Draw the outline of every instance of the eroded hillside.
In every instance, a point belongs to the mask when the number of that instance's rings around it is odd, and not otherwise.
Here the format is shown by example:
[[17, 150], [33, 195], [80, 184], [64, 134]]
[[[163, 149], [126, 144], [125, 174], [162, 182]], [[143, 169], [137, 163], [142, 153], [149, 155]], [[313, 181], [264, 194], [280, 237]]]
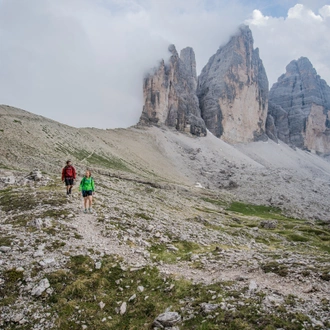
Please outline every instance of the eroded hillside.
[[[209, 134], [205, 137], [193, 137], [170, 130], [153, 127], [111, 130], [77, 129], [10, 107], [1, 107], [0, 244], [0, 327], [7, 329], [149, 329], [166, 327], [172, 329], [329, 329], [330, 262], [329, 253], [330, 232], [329, 225], [329, 164], [318, 156], [280, 144], [259, 142], [245, 145], [231, 146]], [[82, 214], [82, 201], [76, 185], [72, 199], [67, 199], [60, 178], [61, 167], [69, 157], [79, 171], [78, 182], [87, 166], [91, 169], [96, 182], [94, 214]]]
[[83, 171], [88, 167], [95, 171], [105, 172], [128, 178], [137, 179], [141, 178], [164, 184], [176, 184], [188, 187], [199, 185], [205, 188], [230, 194], [234, 200], [277, 207], [292, 217], [329, 220], [330, 207], [328, 201], [330, 194], [330, 163], [314, 154], [299, 149], [295, 150], [283, 143], [276, 144], [272, 141], [246, 144], [230, 145], [210, 134], [205, 137], [194, 137], [176, 132], [167, 128], [136, 128], [109, 130], [102, 130], [94, 128], [76, 129], [15, 108], [0, 106], [1, 124], [0, 164], [4, 168], [28, 171], [37, 168], [47, 173], [59, 173], [66, 160], [70, 158], [79, 171]]

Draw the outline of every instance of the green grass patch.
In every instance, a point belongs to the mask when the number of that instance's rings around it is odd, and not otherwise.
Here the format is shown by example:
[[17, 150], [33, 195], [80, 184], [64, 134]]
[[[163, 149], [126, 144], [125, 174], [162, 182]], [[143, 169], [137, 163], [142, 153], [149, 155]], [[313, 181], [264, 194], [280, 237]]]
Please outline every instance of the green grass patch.
[[[60, 217], [69, 215], [70, 212], [66, 209], [51, 209], [47, 210], [40, 215], [40, 218], [44, 218], [48, 217], [53, 218], [58, 218]], [[53, 203], [56, 204], [58, 203]]]
[[287, 219], [286, 217], [281, 214], [281, 210], [278, 208], [271, 207], [262, 205], [258, 205], [248, 204], [240, 202], [234, 202], [226, 209], [229, 211], [240, 213], [247, 216], [254, 216], [267, 219]]
[[[32, 213], [27, 211], [26, 213], [17, 215], [14, 215], [8, 219], [7, 220], [5, 223], [10, 223], [18, 227], [25, 227], [34, 217]], [[33, 227], [29, 227], [29, 230], [33, 231], [37, 229]]]
[[325, 281], [330, 281], [330, 266], [328, 265], [329, 266], [325, 266], [321, 268], [321, 272], [322, 272], [320, 276], [322, 280], [323, 279]]
[[74, 149], [70, 150], [70, 154], [72, 155], [80, 161], [81, 161], [86, 158], [92, 153], [90, 152], [89, 152], [83, 149], [79, 149], [73, 148]]
[[308, 242], [309, 240], [310, 239], [306, 237], [299, 234], [292, 233], [292, 234], [287, 235], [287, 236], [291, 241], [296, 242]]
[[0, 206], [3, 211], [7, 212], [12, 211], [19, 212], [30, 211], [40, 204], [44, 205], [55, 206], [62, 206], [68, 202], [64, 194], [59, 196], [58, 191], [52, 190], [45, 194], [45, 188], [41, 187], [35, 190], [28, 187], [23, 187], [25, 188], [15, 189], [9, 188], [0, 190]]
[[288, 267], [275, 261], [270, 261], [272, 262], [265, 263], [261, 265], [261, 267], [265, 273], [267, 273], [271, 272], [283, 277], [286, 277], [288, 274]]
[[322, 241], [326, 242], [330, 241], [330, 231], [325, 230], [317, 228], [305, 227], [300, 227], [299, 230], [300, 231], [309, 235], [309, 237], [311, 236], [319, 239]]
[[4, 272], [4, 277], [6, 282], [9, 283], [15, 283], [23, 279], [23, 273], [22, 271], [18, 271], [14, 268], [9, 270], [8, 270]]
[[15, 301], [19, 295], [19, 291], [18, 282], [22, 282], [24, 277], [22, 271], [18, 271], [14, 268], [12, 269], [6, 270], [1, 273], [0, 271], [0, 274], [4, 280], [4, 282], [0, 287], [0, 307], [3, 306], [7, 306], [15, 302]]
[[77, 239], [82, 240], [84, 237], [81, 235], [75, 232], [74, 234], [74, 238]]
[[38, 201], [26, 188], [26, 192], [20, 191], [15, 191], [11, 189], [8, 189], [0, 191], [0, 205], [2, 210], [6, 212], [13, 211], [29, 211], [36, 207], [38, 205]]
[[[57, 329], [69, 329], [76, 328], [75, 320], [83, 320], [89, 328], [98, 329], [148, 329], [156, 316], [164, 311], [166, 307], [172, 305], [178, 307], [178, 301], [172, 300], [174, 291], [179, 297], [187, 284], [178, 285], [166, 293], [166, 290], [173, 281], [165, 282], [159, 275], [157, 270], [153, 268], [146, 268], [135, 272], [123, 271], [116, 261], [109, 257], [102, 259], [102, 266], [100, 270], [95, 270], [93, 260], [86, 256], [74, 256], [68, 265], [69, 271], [60, 270], [47, 276], [55, 292], [49, 299], [49, 303], [54, 311], [58, 312]], [[120, 305], [120, 301], [126, 301], [128, 305], [126, 315], [120, 316], [115, 311]], [[128, 303], [128, 299], [134, 294], [138, 295], [134, 301]], [[137, 292], [137, 286], [144, 286], [144, 292]], [[103, 310], [99, 307], [100, 301], [106, 304]], [[111, 315], [112, 319], [106, 317]], [[105, 317], [107, 321], [102, 321]], [[145, 299], [146, 295], [150, 298]]]
[[11, 246], [12, 240], [15, 236], [11, 235], [9, 236], [0, 236], [0, 246]]
[[99, 155], [94, 153], [92, 156], [87, 158], [86, 160], [90, 165], [94, 165], [117, 170], [128, 172], [132, 172], [132, 170], [126, 165], [124, 161], [116, 157], [111, 157], [103, 155]]
[[[263, 294], [259, 293], [252, 297], [241, 296], [247, 288], [238, 291], [231, 289], [231, 283], [219, 282], [207, 286], [193, 284], [188, 281], [161, 276], [156, 268], [147, 267], [136, 271], [124, 270], [112, 256], [101, 258], [102, 268], [95, 271], [93, 260], [87, 256], [79, 255], [71, 258], [67, 266], [67, 270], [58, 270], [47, 275], [51, 285], [54, 290], [53, 294], [44, 298], [51, 310], [58, 315], [55, 328], [63, 330], [77, 329], [77, 324], [84, 324], [91, 329], [126, 329], [130, 330], [153, 329], [152, 324], [155, 318], [171, 305], [171, 311], [177, 311], [185, 320], [178, 325], [181, 330], [200, 329], [231, 329], [272, 330], [279, 328], [294, 330], [301, 329], [305, 321], [305, 328], [309, 329], [310, 321], [308, 317], [295, 313], [286, 312], [286, 304], [273, 311], [264, 311], [262, 307]], [[203, 313], [200, 304], [206, 302], [218, 304], [225, 298], [230, 299], [235, 308], [231, 310], [223, 310], [219, 308], [209, 314]], [[122, 302], [127, 302], [127, 312], [123, 315], [117, 314]], [[286, 301], [290, 305], [294, 304], [293, 298], [289, 297]], [[245, 304], [235, 305], [235, 298]], [[138, 285], [144, 288], [143, 293], [137, 290]], [[101, 301], [105, 304], [102, 310], [99, 305]], [[136, 298], [130, 301], [128, 300], [135, 294]]]
[[71, 154], [68, 150], [68, 148], [60, 143], [56, 142], [55, 145], [54, 150], [58, 152], [62, 153], [66, 155], [71, 155]]
[[205, 251], [201, 246], [196, 243], [187, 241], [177, 241], [172, 244], [178, 251], [173, 250], [167, 245], [163, 243], [159, 244], [152, 245], [149, 249], [152, 257], [156, 257], [160, 262], [160, 260], [166, 263], [175, 263], [179, 260], [190, 260], [191, 253], [200, 253]]
[[[15, 188], [9, 188], [0, 190], [0, 208], [11, 215], [6, 221], [6, 223], [10, 223], [17, 226], [26, 226], [28, 222], [32, 220], [35, 216], [43, 218], [49, 217], [52, 218], [57, 218], [63, 215], [66, 216], [70, 213], [64, 207], [68, 202], [68, 201], [64, 194], [58, 194], [58, 186], [51, 185], [51, 187], [37, 187], [35, 190], [29, 187]], [[33, 212], [40, 205], [44, 210], [40, 215]], [[33, 230], [32, 226], [29, 230]]]
[[9, 167], [2, 163], [0, 163], [0, 168], [3, 169], [9, 169], [7, 170], [13, 169]]
[[218, 214], [222, 212], [216, 210], [204, 207], [203, 208], [199, 207], [193, 207], [197, 210], [205, 213], [214, 214]]
[[55, 240], [55, 241], [50, 244], [52, 245], [47, 245], [45, 249], [49, 251], [53, 251], [60, 248], [65, 246], [67, 244], [63, 241], [59, 240]]
[[223, 201], [209, 198], [207, 197], [202, 197], [201, 199], [206, 202], [214, 205], [220, 207], [226, 207], [227, 205], [227, 203]]
[[135, 213], [134, 216], [135, 218], [139, 218], [147, 220], [147, 221], [152, 220], [152, 218], [146, 214], [141, 212], [142, 213]]
[[326, 281], [330, 281], [330, 272], [323, 272], [320, 276], [322, 280]]

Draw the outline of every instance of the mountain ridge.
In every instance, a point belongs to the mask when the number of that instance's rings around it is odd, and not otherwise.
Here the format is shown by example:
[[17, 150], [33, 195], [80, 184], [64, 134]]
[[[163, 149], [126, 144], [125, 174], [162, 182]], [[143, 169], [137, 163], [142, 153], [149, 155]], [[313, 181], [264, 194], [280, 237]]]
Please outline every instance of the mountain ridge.
[[[220, 47], [203, 68], [198, 78], [196, 87], [196, 64], [195, 55], [192, 48], [188, 47], [182, 51], [182, 59], [179, 58], [174, 46], [170, 46], [171, 56], [169, 66], [162, 61], [157, 71], [145, 78], [143, 87], [145, 99], [145, 103], [139, 124], [157, 124], [174, 127], [179, 131], [199, 135], [206, 135], [205, 127], [218, 137], [232, 144], [271, 139], [276, 142], [280, 140], [295, 148], [305, 149], [326, 156], [330, 154], [330, 122], [329, 118], [330, 108], [330, 88], [327, 84], [317, 73], [308, 59], [303, 57], [288, 64], [286, 73], [280, 76], [275, 84], [269, 89], [267, 74], [260, 57], [258, 48], [254, 49], [252, 32], [247, 25], [241, 25], [236, 34], [232, 36], [226, 45]], [[168, 67], [168, 78], [163, 72]], [[157, 98], [158, 105], [154, 106]], [[152, 83], [157, 80], [157, 84]]]
[[[193, 137], [178, 132], [174, 129], [151, 127], [134, 127], [127, 129], [105, 130], [92, 128], [76, 129], [50, 120], [45, 122], [40, 121], [41, 117], [22, 111], [23, 117], [19, 117], [20, 111], [7, 108], [7, 112], [14, 111], [14, 115], [5, 116], [2, 105], [0, 111], [2, 125], [1, 132], [2, 138], [0, 162], [3, 167], [25, 170], [39, 168], [51, 173], [58, 173], [68, 157], [77, 164], [81, 172], [87, 167], [102, 172], [106, 171], [123, 177], [140, 179], [178, 186], [194, 188], [197, 183], [206, 188], [216, 191], [222, 191], [231, 198], [254, 203], [283, 207], [293, 216], [324, 219], [328, 219], [329, 206], [321, 195], [330, 196], [328, 181], [330, 174], [330, 164], [318, 156], [302, 150], [294, 150], [282, 143], [278, 144], [271, 141], [246, 144], [231, 145], [217, 138], [210, 133], [205, 137]], [[289, 184], [293, 179], [294, 185]]]

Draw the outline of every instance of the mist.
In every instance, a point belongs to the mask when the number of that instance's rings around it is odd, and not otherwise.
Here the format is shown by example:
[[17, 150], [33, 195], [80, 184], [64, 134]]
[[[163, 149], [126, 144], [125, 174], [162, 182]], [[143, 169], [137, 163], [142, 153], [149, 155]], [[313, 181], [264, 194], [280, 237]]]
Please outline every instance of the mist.
[[[327, 73], [329, 60], [328, 36], [320, 36], [317, 42], [327, 54], [317, 57], [317, 49], [310, 50], [310, 54], [302, 49], [297, 54], [289, 51], [290, 47], [297, 49], [293, 40], [297, 40], [296, 34], [291, 35], [282, 23], [288, 22], [287, 18], [268, 18], [261, 12], [252, 12], [261, 1], [251, 2], [247, 5], [243, 1], [215, 0], [116, 0], [33, 0], [29, 1], [11, 0], [0, 0], [0, 104], [6, 104], [27, 110], [75, 127], [93, 127], [106, 128], [127, 127], [137, 123], [141, 114], [143, 103], [142, 85], [144, 76], [163, 59], [169, 59], [168, 45], [174, 43], [178, 51], [187, 46], [193, 47], [196, 54], [198, 73], [221, 45], [225, 44], [234, 33], [242, 22], [249, 22], [271, 83], [285, 70], [285, 66], [295, 57], [308, 56], [317, 70], [323, 68], [320, 76], [330, 80], [330, 74]], [[286, 43], [270, 43], [268, 36], [274, 28], [277, 32], [276, 37], [286, 33]], [[324, 8], [322, 27], [318, 27], [317, 33], [329, 31], [329, 19]], [[312, 21], [308, 28], [315, 27], [318, 21]], [[304, 29], [306, 21], [302, 21], [300, 28]], [[308, 44], [307, 48], [314, 44]]]

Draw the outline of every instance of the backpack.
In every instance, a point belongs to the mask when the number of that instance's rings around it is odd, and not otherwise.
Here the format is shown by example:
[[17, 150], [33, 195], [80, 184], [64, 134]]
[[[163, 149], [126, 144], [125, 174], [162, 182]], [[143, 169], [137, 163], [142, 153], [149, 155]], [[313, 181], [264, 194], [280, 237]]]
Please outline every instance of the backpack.
[[64, 170], [64, 177], [67, 178], [72, 178], [74, 177], [74, 173], [73, 168], [70, 164], [70, 166], [66, 166]]
[[[82, 179], [81, 184], [84, 185], [86, 180], [86, 179], [85, 175]], [[93, 177], [90, 177], [92, 183], [94, 181]]]

